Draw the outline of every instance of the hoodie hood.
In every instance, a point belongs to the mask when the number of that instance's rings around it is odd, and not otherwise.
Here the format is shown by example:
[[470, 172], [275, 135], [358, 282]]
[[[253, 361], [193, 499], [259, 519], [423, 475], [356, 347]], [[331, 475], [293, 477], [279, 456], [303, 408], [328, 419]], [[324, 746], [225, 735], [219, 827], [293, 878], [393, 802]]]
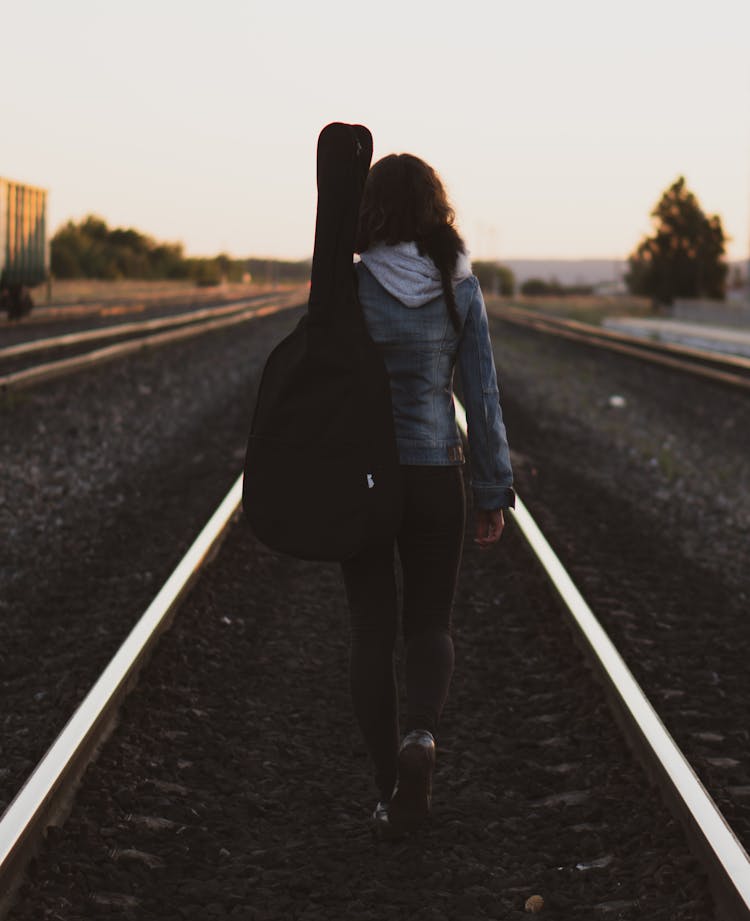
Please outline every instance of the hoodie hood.
[[[416, 243], [411, 241], [394, 245], [376, 244], [361, 254], [361, 261], [383, 287], [393, 296], [406, 306], [412, 308], [420, 307], [443, 294], [439, 270], [428, 256], [420, 254]], [[454, 285], [471, 275], [471, 266], [468, 256], [464, 253], [459, 253], [453, 276]]]

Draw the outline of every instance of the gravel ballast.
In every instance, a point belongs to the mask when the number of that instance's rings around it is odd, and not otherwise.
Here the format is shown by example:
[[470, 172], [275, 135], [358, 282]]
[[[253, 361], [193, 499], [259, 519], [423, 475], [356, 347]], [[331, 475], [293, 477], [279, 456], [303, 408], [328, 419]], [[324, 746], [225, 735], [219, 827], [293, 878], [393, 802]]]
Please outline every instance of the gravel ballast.
[[421, 833], [403, 842], [374, 842], [367, 822], [377, 794], [349, 704], [345, 600], [337, 568], [282, 559], [266, 551], [238, 524], [166, 635], [99, 761], [89, 769], [70, 820], [47, 846], [11, 917], [15, 919], [92, 918], [163, 919], [226, 917], [249, 919], [505, 919], [526, 917], [526, 900], [540, 895], [548, 919], [600, 918], [703, 921], [715, 915], [705, 880], [674, 822], [634, 762], [574, 645], [557, 603], [546, 588], [518, 533], [510, 528], [497, 551], [485, 556], [468, 546], [456, 612], [457, 669], [439, 740], [433, 820]]
[[502, 381], [502, 400], [514, 455], [517, 485], [528, 506], [670, 730], [747, 850], [750, 846], [750, 769], [747, 725], [750, 574], [750, 398], [741, 391], [494, 320], [493, 333]]
[[[366, 828], [375, 793], [349, 709], [346, 673], [346, 612], [337, 569], [277, 559], [237, 526], [160, 646], [99, 761], [89, 770], [69, 823], [52, 836], [11, 918], [521, 918], [527, 898], [542, 895], [544, 918], [705, 919], [716, 917], [704, 879], [678, 828], [636, 767], [573, 643], [561, 612], [516, 532], [510, 525], [496, 553], [481, 557], [468, 547], [456, 613], [458, 666], [441, 734], [434, 821], [418, 838], [395, 845], [375, 844]], [[741, 757], [747, 682], [740, 668], [748, 585], [737, 551], [747, 539], [747, 405], [731, 392], [494, 322], [504, 405], [520, 492], [736, 830], [745, 829], [748, 781]], [[183, 550], [238, 473], [260, 366], [272, 343], [297, 320], [291, 315], [243, 325], [247, 341], [232, 330], [202, 359], [198, 343], [172, 347], [176, 358], [136, 367], [135, 374], [90, 372], [78, 390], [35, 389], [35, 413], [26, 403], [3, 407], [17, 443], [34, 448], [16, 459], [10, 483], [43, 488], [46, 505], [9, 498], [15, 532], [10, 626], [18, 632], [6, 660], [15, 669], [2, 691], [28, 707], [5, 712], [18, 777], [37, 737], [70, 711], [127, 630], [120, 598], [142, 597], [133, 620], [162, 582], [151, 560], [165, 558], [163, 530], [155, 533], [133, 504], [154, 508], [170, 532], [187, 519]], [[51, 676], [31, 709], [40, 659]], [[53, 500], [62, 511], [54, 524], [48, 510]], [[68, 642], [65, 626], [85, 624]], [[84, 657], [82, 635], [97, 638]]]
[[0, 447], [0, 530], [3, 535], [2, 570], [0, 574], [0, 697], [3, 725], [0, 771], [0, 810], [8, 803], [242, 469], [245, 442], [260, 372], [270, 348], [298, 319], [299, 311], [288, 311], [146, 352], [20, 392], [5, 394], [1, 409], [3, 437]]

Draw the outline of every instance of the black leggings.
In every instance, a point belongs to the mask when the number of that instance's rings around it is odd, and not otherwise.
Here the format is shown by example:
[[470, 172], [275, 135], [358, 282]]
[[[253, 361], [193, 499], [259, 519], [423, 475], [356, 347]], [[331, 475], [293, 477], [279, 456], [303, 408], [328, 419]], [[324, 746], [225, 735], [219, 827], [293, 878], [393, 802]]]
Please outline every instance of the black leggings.
[[[397, 541], [403, 576], [403, 609], [402, 624], [406, 649], [407, 731], [418, 728], [435, 732], [448, 692], [454, 661], [454, 652], [451, 634], [451, 614], [462, 550], [465, 519], [465, 500], [461, 468], [457, 466], [401, 466], [405, 509]], [[400, 736], [394, 650], [397, 633], [398, 611], [393, 542], [373, 545], [342, 565], [351, 618], [351, 652], [350, 675], [354, 712], [375, 765], [381, 798], [389, 799], [396, 779], [396, 763]]]

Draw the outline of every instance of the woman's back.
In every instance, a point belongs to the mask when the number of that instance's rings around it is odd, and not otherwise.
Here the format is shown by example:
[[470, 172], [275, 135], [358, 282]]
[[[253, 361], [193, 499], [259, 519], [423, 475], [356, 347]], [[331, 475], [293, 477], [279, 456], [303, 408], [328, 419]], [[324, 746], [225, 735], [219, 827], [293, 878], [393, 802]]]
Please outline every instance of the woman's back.
[[[461, 444], [455, 422], [452, 392], [453, 375], [462, 334], [455, 329], [449, 317], [438, 274], [428, 257], [420, 256], [413, 243], [383, 249], [403, 251], [393, 261], [394, 271], [386, 271], [387, 253], [380, 261], [368, 259], [367, 252], [357, 267], [360, 300], [370, 335], [380, 348], [390, 378], [396, 436], [402, 463], [449, 464], [461, 459]], [[462, 329], [479, 287], [474, 275], [466, 274], [456, 287], [455, 296]], [[405, 265], [412, 271], [398, 271]]]
[[470, 272], [469, 260], [462, 254], [454, 271], [454, 315], [448, 311], [439, 272], [429, 256], [420, 254], [415, 242], [404, 242], [393, 246], [379, 245], [362, 253], [362, 261], [357, 264], [359, 295], [369, 333], [381, 349], [390, 379], [395, 431], [401, 464], [453, 465], [463, 463], [462, 441], [456, 425], [453, 396], [454, 371], [458, 365], [467, 412], [472, 463], [474, 499], [478, 508], [506, 507], [513, 504], [512, 472], [490, 340], [486, 312], [478, 280]]

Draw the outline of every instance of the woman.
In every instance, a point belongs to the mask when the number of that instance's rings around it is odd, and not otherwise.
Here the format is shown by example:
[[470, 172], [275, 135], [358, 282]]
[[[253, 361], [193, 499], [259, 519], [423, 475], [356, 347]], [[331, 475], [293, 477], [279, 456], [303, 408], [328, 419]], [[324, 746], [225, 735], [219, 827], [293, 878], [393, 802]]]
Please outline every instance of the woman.
[[370, 335], [381, 349], [390, 378], [394, 420], [404, 492], [403, 521], [396, 540], [403, 574], [403, 616], [408, 704], [404, 740], [400, 740], [394, 653], [398, 615], [393, 543], [377, 544], [342, 564], [352, 626], [351, 685], [355, 714], [374, 762], [380, 799], [373, 814], [373, 824], [380, 837], [397, 837], [415, 829], [429, 815], [435, 757], [435, 735], [454, 666], [451, 613], [462, 549], [465, 520], [462, 443], [455, 422], [452, 388], [454, 369], [458, 365], [467, 411], [475, 519], [475, 542], [484, 550], [501, 538], [504, 509], [514, 505], [510, 461], [483, 298], [460, 237], [453, 225], [454, 215], [439, 177], [429, 165], [409, 153], [382, 158], [369, 172], [361, 204], [357, 244], [360, 261], [356, 266], [359, 295]]

